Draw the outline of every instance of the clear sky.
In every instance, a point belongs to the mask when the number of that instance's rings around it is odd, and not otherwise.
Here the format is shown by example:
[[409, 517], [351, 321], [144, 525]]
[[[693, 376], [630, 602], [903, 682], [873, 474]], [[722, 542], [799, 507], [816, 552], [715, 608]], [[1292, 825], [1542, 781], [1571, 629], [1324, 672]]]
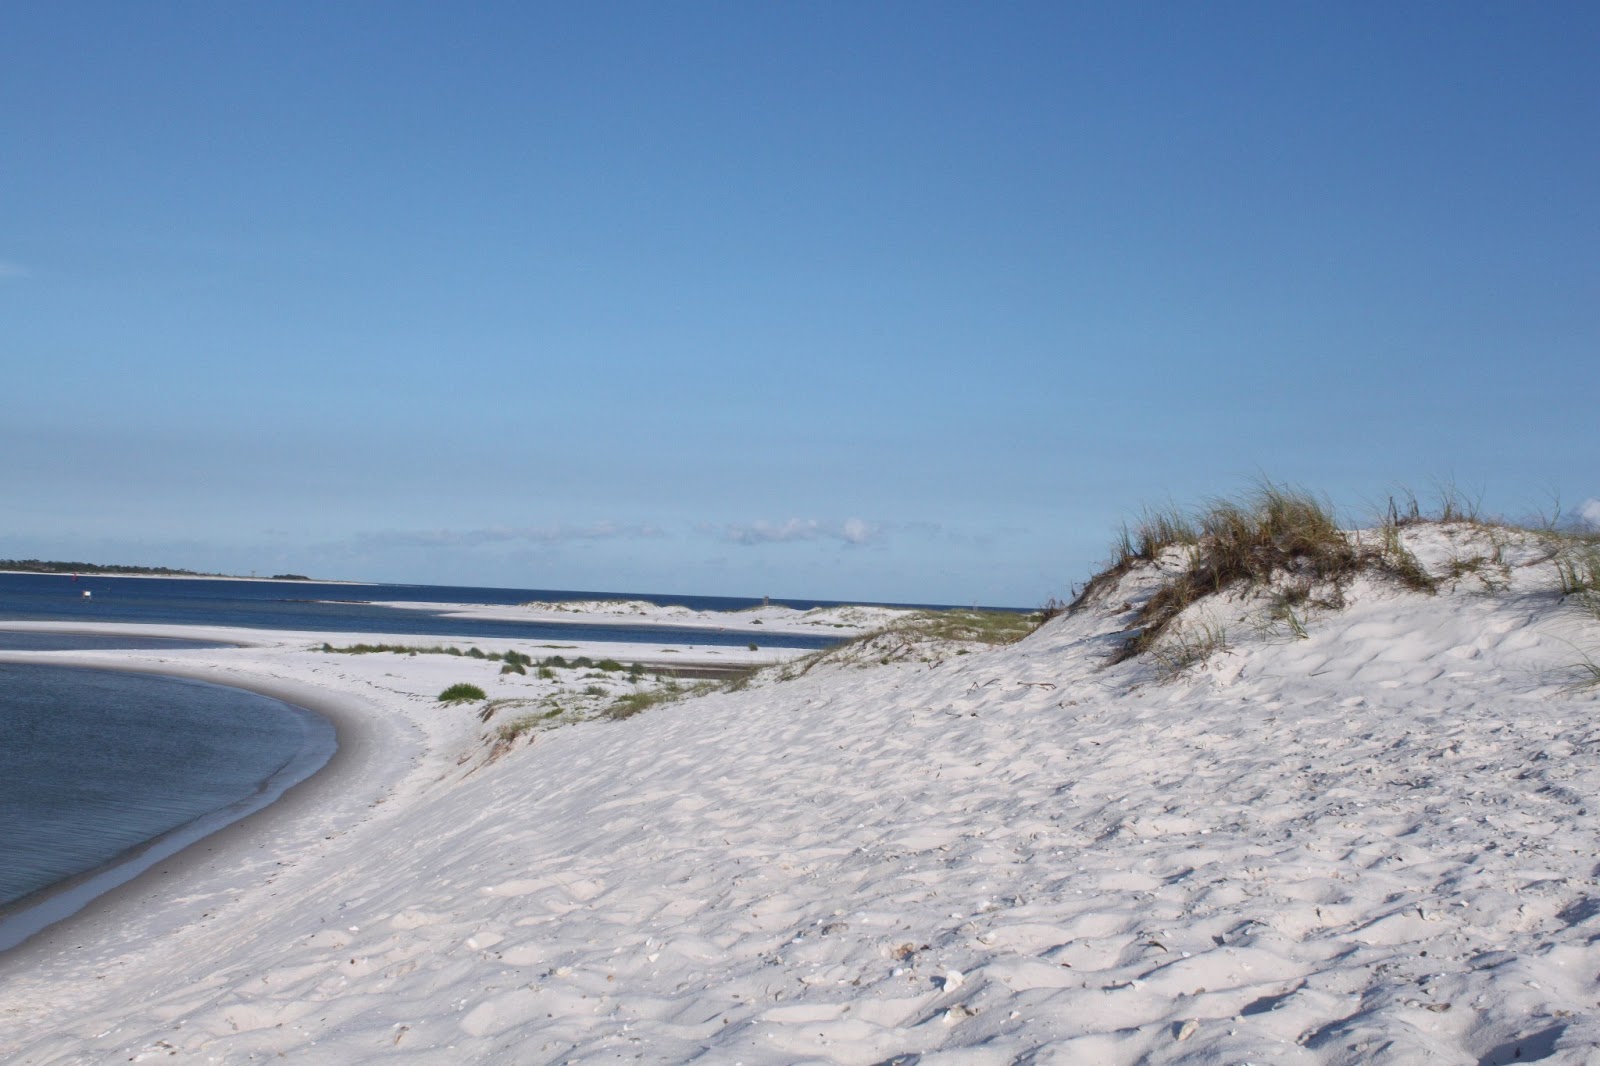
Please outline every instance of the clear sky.
[[0, 554], [401, 582], [1034, 606], [1090, 575], [1122, 518], [1145, 504], [1191, 504], [1264, 475], [1323, 492], [1359, 519], [1395, 488], [1451, 479], [1493, 511], [1577, 510], [1600, 494], [1600, 6], [1592, 3], [410, 3], [12, 4], [0, 33]]

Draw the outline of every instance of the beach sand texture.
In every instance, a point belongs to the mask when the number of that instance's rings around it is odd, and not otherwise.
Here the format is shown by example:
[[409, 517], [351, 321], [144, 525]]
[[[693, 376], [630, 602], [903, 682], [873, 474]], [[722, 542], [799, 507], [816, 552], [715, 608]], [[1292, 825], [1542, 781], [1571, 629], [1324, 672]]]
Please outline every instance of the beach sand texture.
[[[333, 709], [347, 732], [339, 763], [261, 819], [0, 961], [0, 1061], [25, 1064], [148, 1061], [241, 1063], [285, 1056], [289, 1062], [1126, 1063], [1600, 1062], [1600, 693], [1579, 685], [1581, 656], [1600, 650], [1600, 623], [1557, 591], [1555, 569], [1533, 537], [1504, 549], [1505, 569], [1460, 576], [1429, 596], [1372, 576], [1355, 580], [1343, 609], [1308, 612], [1303, 640], [1241, 597], [1198, 605], [1229, 645], [1178, 671], [1147, 657], [1106, 665], [1158, 573], [1136, 568], [1089, 605], [1009, 647], [931, 648], [883, 666], [869, 649], [817, 663], [800, 676], [535, 735], [493, 761], [472, 707], [440, 707], [438, 689], [469, 676], [441, 656], [326, 657], [295, 643], [175, 653], [74, 653], [70, 661], [143, 664], [263, 685]], [[1484, 534], [1469, 527], [1423, 526], [1404, 531], [1417, 557], [1438, 573]]]

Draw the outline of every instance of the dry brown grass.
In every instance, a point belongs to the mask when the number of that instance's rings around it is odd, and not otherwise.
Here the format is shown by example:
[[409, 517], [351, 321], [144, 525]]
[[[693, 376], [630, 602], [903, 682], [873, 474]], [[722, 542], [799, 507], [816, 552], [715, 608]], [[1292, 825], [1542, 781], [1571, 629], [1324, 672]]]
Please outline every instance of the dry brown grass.
[[[1309, 492], [1264, 481], [1239, 500], [1214, 499], [1197, 516], [1146, 526], [1129, 544], [1134, 553], [1116, 560], [1107, 572], [1126, 573], [1140, 558], [1152, 558], [1170, 544], [1189, 544], [1189, 558], [1183, 570], [1163, 582], [1135, 615], [1136, 632], [1113, 654], [1112, 662], [1123, 662], [1150, 649], [1183, 609], [1202, 599], [1234, 588], [1276, 588], [1279, 602], [1288, 608], [1307, 601], [1326, 606], [1337, 606], [1350, 579], [1361, 573], [1384, 573], [1410, 588], [1433, 592], [1434, 582], [1391, 532], [1399, 526], [1392, 523], [1381, 547], [1367, 547], [1342, 531], [1330, 504]], [[1099, 575], [1077, 602], [1083, 603], [1104, 575]], [[1193, 530], [1192, 543], [1182, 536]]]

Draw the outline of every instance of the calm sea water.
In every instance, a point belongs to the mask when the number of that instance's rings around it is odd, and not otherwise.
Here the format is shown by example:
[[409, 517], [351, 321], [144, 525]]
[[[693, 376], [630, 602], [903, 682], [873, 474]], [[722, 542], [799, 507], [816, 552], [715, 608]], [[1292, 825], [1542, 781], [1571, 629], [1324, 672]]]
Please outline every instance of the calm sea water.
[[[242, 690], [176, 678], [49, 665], [0, 663], [0, 950], [12, 945], [186, 844], [262, 806], [324, 764], [335, 748], [333, 729], [325, 719], [285, 703]], [[71, 892], [51, 896], [41, 890], [81, 881]], [[82, 646], [73, 638], [57, 638], [57, 647]]]
[[[661, 639], [663, 628], [629, 624], [572, 626], [559, 624], [448, 618], [434, 611], [376, 606], [372, 601], [436, 604], [463, 603], [512, 605], [535, 600], [624, 599], [683, 605], [695, 609], [734, 610], [755, 605], [759, 600], [707, 597], [439, 586], [378, 585], [145, 578], [24, 574], [0, 574], [0, 620], [189, 624], [410, 635], [415, 634], [552, 641], [582, 638], [600, 641], [649, 642]], [[744, 646], [750, 636], [708, 628], [686, 631], [675, 627], [675, 642], [720, 646]], [[762, 643], [775, 647], [816, 649], [838, 642], [832, 635], [763, 636]], [[772, 601], [801, 609], [834, 605], [824, 601]]]

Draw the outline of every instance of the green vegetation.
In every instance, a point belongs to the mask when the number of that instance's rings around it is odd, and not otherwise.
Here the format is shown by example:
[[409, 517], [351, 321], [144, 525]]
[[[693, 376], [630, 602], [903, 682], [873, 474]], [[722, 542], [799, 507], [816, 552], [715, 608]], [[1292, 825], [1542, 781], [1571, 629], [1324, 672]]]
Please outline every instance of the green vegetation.
[[[575, 666], [589, 661], [584, 658], [570, 665], [559, 654], [542, 660], [536, 660], [527, 654], [512, 650], [501, 652], [486, 652], [476, 646], [465, 649], [453, 646], [419, 646], [361, 643], [342, 647], [324, 643], [318, 649], [324, 653], [354, 655], [388, 653], [414, 656], [420, 654], [437, 654], [471, 658], [492, 662], [504, 662], [501, 673], [527, 674], [527, 667], [539, 665], [541, 678], [554, 678], [549, 668]], [[607, 659], [615, 670], [622, 670], [621, 665]]]
[[459, 683], [446, 688], [438, 697], [439, 702], [449, 704], [478, 701], [486, 699], [486, 694], [483, 689], [468, 683]]
[[1152, 655], [1164, 677], [1173, 677], [1195, 663], [1203, 661], [1216, 652], [1228, 648], [1225, 628], [1219, 624], [1203, 623], [1192, 626], [1170, 626], [1165, 641], [1153, 649]]
[[974, 645], [996, 646], [1010, 644], [1028, 635], [1065, 608], [1053, 601], [1036, 612], [974, 609], [927, 610], [908, 613], [888, 625], [835, 646], [789, 661], [776, 668], [773, 676], [780, 682], [802, 677], [820, 664], [835, 663], [862, 666], [900, 662], [941, 662], [947, 657], [968, 654]]
[[1395, 522], [1386, 523], [1381, 545], [1373, 549], [1342, 532], [1329, 503], [1307, 492], [1264, 481], [1240, 500], [1214, 500], [1193, 517], [1167, 512], [1148, 513], [1132, 533], [1125, 529], [1110, 566], [1089, 582], [1072, 607], [1082, 606], [1139, 562], [1154, 560], [1168, 547], [1181, 546], [1187, 549], [1182, 570], [1168, 576], [1135, 615], [1136, 632], [1112, 655], [1112, 662], [1124, 661], [1152, 648], [1173, 620], [1191, 603], [1233, 588], [1276, 588], [1274, 608], [1293, 619], [1292, 609], [1302, 604], [1330, 607], [1342, 603], [1345, 586], [1357, 573], [1382, 573], [1415, 590], [1434, 591], [1435, 582], [1400, 543]]
[[[1513, 569], [1508, 547], [1521, 544], [1525, 567], [1530, 543], [1538, 559], [1553, 564], [1561, 593], [1600, 618], [1600, 535], [1560, 528], [1560, 511], [1531, 525], [1484, 517], [1480, 501], [1447, 483], [1437, 487], [1437, 509], [1426, 514], [1414, 493], [1405, 490], [1387, 500], [1374, 534], [1343, 531], [1329, 503], [1307, 492], [1264, 480], [1239, 498], [1213, 500], [1191, 515], [1174, 509], [1146, 511], [1133, 526], [1124, 525], [1112, 546], [1110, 562], [1084, 586], [1066, 610], [1075, 611], [1104, 598], [1136, 565], [1151, 566], [1158, 581], [1135, 610], [1131, 634], [1110, 657], [1119, 663], [1147, 652], [1165, 672], [1175, 672], [1228, 645], [1221, 627], [1199, 622], [1181, 628], [1173, 624], [1189, 606], [1214, 595], [1243, 592], [1263, 594], [1268, 601], [1260, 629], [1306, 640], [1308, 611], [1340, 607], [1350, 580], [1361, 574], [1387, 578], [1407, 589], [1432, 593], [1470, 578], [1490, 592], [1510, 587]], [[1467, 549], [1428, 570], [1408, 548], [1402, 530], [1422, 523], [1468, 527], [1465, 542], [1453, 532], [1445, 543], [1467, 543]], [[1041, 612], [1046, 618], [1061, 605], [1051, 603]]]
[[726, 682], [703, 681], [691, 686], [682, 686], [675, 680], [669, 680], [660, 687], [635, 691], [618, 696], [603, 713], [610, 720], [624, 720], [655, 706], [707, 694], [728, 688], [740, 687], [741, 678]]
[[305, 575], [290, 573], [278, 574], [272, 576], [271, 580], [298, 581], [310, 581], [311, 579]]
[[676, 690], [666, 689], [644, 690], [624, 694], [618, 697], [604, 712], [605, 716], [613, 720], [622, 720], [633, 716], [651, 707], [680, 697]]
[[494, 734], [498, 742], [496, 746], [497, 752], [503, 750], [523, 735], [562, 716], [566, 712], [559, 706], [553, 706], [543, 711], [524, 714], [501, 724], [495, 729]]
[[1034, 631], [1040, 622], [1038, 615], [1011, 611], [969, 609], [918, 612], [888, 627], [890, 631], [915, 633], [932, 640], [1000, 645], [1012, 643]]
[[446, 654], [460, 656], [465, 654], [461, 649], [447, 646], [417, 646], [363, 643], [340, 647], [325, 643], [318, 649], [325, 653], [358, 655], [364, 654], [390, 653], [411, 655], [424, 654]]
[[501, 675], [510, 674], [526, 675], [528, 666], [533, 664], [534, 660], [530, 656], [512, 650], [502, 653], [503, 665], [500, 670]]
[[1573, 543], [1561, 547], [1554, 559], [1561, 593], [1566, 596], [1592, 597], [1600, 593], [1600, 544], [1584, 539], [1574, 539]]
[[1170, 508], [1160, 510], [1146, 509], [1131, 530], [1125, 521], [1121, 526], [1118, 540], [1113, 547], [1117, 561], [1153, 561], [1167, 548], [1176, 545], [1192, 546], [1198, 542], [1200, 532], [1192, 519], [1176, 509]]
[[495, 735], [500, 742], [509, 744], [534, 728], [543, 717], [539, 715], [524, 715], [502, 724], [496, 728]]

